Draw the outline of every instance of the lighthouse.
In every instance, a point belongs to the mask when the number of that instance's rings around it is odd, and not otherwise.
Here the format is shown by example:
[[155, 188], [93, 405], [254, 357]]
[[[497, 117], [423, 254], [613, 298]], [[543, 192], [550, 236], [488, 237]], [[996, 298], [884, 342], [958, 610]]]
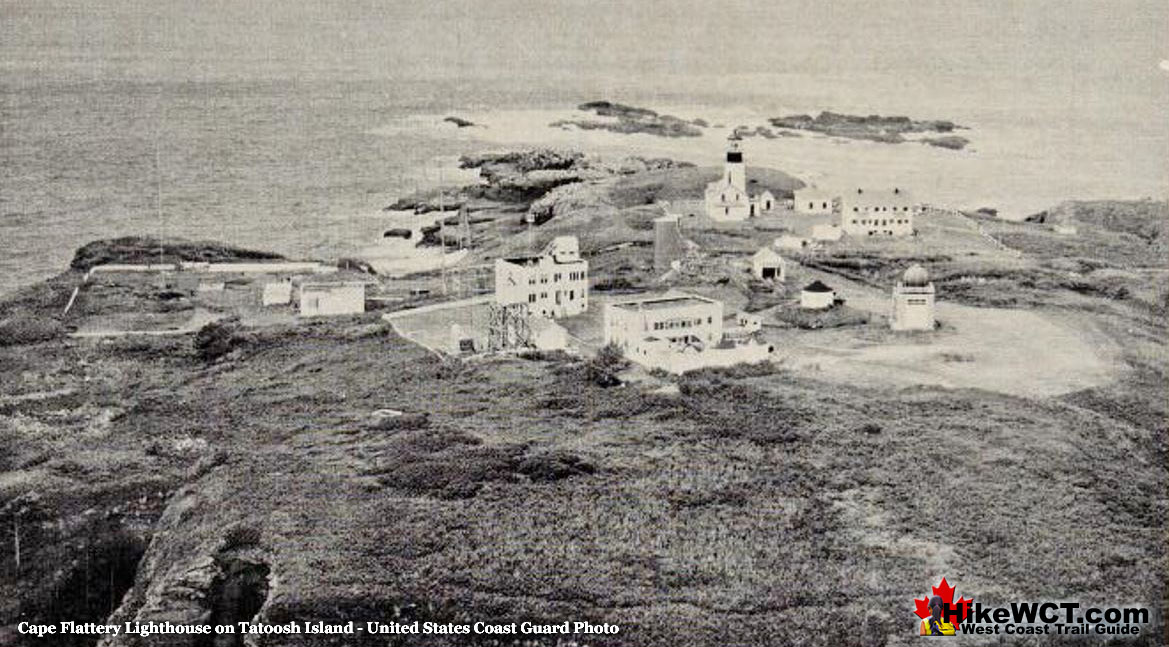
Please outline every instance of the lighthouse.
[[738, 139], [731, 139], [726, 154], [725, 170], [724, 177], [725, 181], [728, 185], [737, 189], [745, 195], [747, 190], [745, 165], [743, 159], [743, 154], [740, 148]]
[[764, 209], [770, 210], [775, 199], [768, 194], [764, 197], [750, 197], [747, 190], [746, 170], [738, 138], [732, 135], [726, 153], [724, 170], [722, 176], [707, 185], [705, 193], [705, 201], [708, 216], [715, 221], [741, 221], [757, 215]]

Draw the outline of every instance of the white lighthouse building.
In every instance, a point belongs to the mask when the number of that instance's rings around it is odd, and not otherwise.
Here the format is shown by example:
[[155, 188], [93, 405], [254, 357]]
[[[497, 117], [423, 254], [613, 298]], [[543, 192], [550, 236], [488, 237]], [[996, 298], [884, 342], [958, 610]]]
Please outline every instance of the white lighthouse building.
[[732, 137], [726, 153], [724, 171], [719, 179], [707, 185], [705, 192], [705, 202], [708, 216], [714, 221], [742, 221], [774, 208], [776, 200], [771, 191], [765, 191], [759, 196], [752, 197], [748, 194], [745, 163], [738, 139]]
[[920, 264], [914, 264], [904, 272], [901, 282], [896, 283], [892, 293], [892, 315], [890, 321], [892, 329], [900, 331], [911, 330], [933, 330], [935, 326], [935, 287], [929, 279], [928, 273]]

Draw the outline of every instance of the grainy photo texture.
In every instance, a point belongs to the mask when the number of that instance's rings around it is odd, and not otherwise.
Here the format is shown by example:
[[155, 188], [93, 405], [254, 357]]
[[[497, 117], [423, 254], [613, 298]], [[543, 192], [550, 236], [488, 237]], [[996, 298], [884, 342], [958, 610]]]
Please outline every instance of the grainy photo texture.
[[1165, 645], [1169, 443], [1169, 5], [1162, 0], [490, 0], [0, 0], [0, 645], [18, 647], [663, 647], [911, 645], [932, 637], [968, 645]]

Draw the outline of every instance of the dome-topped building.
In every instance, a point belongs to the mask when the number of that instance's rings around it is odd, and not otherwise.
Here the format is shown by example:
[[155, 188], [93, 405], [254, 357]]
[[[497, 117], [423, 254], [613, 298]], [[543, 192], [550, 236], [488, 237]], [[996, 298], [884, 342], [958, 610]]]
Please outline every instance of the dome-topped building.
[[892, 314], [890, 321], [892, 330], [934, 330], [936, 323], [934, 308], [935, 300], [935, 288], [929, 278], [928, 271], [919, 264], [914, 264], [905, 271], [900, 282], [892, 290]]
[[911, 287], [926, 287], [929, 283], [929, 275], [927, 270], [919, 264], [913, 264], [904, 272], [902, 280], [903, 285]]

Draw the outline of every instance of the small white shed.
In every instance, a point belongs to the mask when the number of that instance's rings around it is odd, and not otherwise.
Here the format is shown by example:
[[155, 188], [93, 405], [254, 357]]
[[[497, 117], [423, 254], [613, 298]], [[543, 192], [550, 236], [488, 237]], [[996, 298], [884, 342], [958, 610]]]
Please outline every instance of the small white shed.
[[263, 286], [263, 290], [261, 300], [263, 306], [286, 305], [290, 303], [292, 298], [292, 283], [290, 278], [280, 281], [267, 283]]
[[836, 296], [835, 290], [825, 284], [819, 280], [815, 280], [801, 290], [801, 307], [805, 309], [825, 309], [834, 305]]
[[784, 281], [786, 277], [786, 263], [780, 254], [769, 247], [765, 247], [758, 250], [752, 257], [752, 272], [756, 279], [767, 280]]
[[362, 282], [340, 282], [336, 283], [307, 283], [302, 285], [300, 289], [299, 314], [304, 317], [340, 315], [361, 313], [365, 311], [365, 292], [366, 284]]

